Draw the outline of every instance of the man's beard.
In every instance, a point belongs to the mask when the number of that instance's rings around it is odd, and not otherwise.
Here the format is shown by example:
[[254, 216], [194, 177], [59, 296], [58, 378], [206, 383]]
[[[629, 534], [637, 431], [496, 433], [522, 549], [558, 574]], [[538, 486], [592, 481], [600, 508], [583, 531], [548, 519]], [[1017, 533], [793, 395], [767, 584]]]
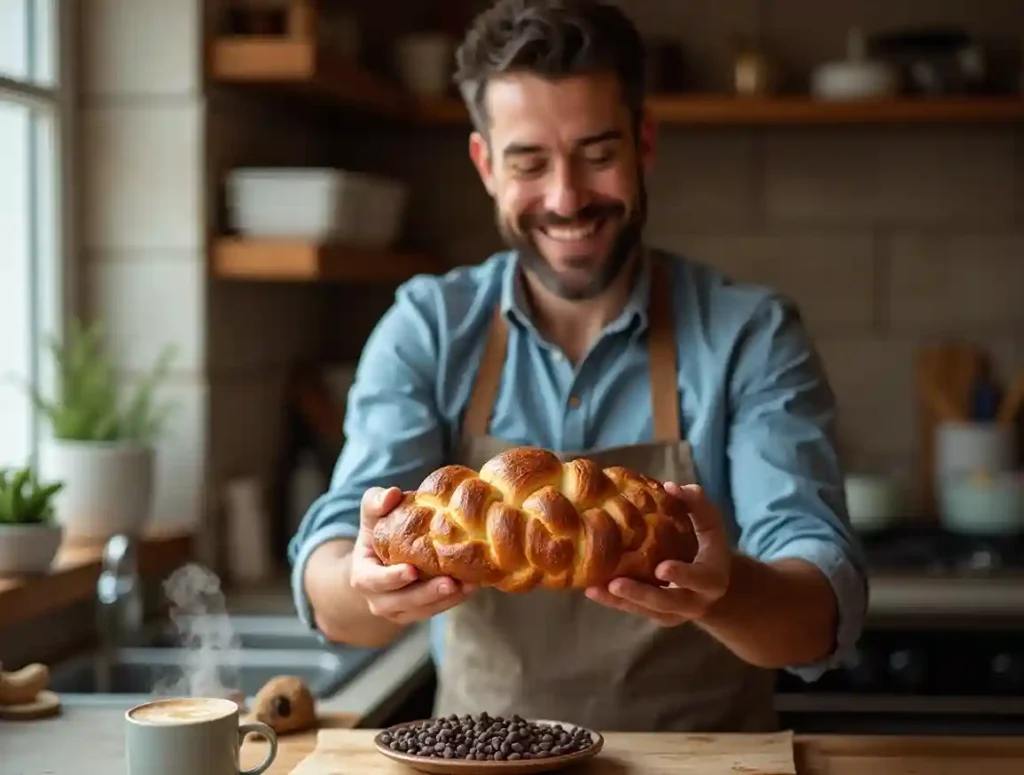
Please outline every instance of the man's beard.
[[[621, 221], [626, 211], [624, 203], [598, 203], [586, 206], [569, 219], [551, 213], [520, 216], [516, 230], [497, 211], [496, 216], [499, 229], [508, 246], [516, 251], [524, 269], [536, 277], [548, 289], [565, 300], [578, 301], [591, 299], [603, 293], [619, 276], [641, 242], [646, 212], [646, 190], [641, 178], [638, 200], [625, 221]], [[534, 229], [540, 226], [569, 224], [603, 219], [620, 222], [619, 229], [604, 261], [599, 265], [595, 274], [583, 285], [567, 282], [544, 256], [534, 239]]]

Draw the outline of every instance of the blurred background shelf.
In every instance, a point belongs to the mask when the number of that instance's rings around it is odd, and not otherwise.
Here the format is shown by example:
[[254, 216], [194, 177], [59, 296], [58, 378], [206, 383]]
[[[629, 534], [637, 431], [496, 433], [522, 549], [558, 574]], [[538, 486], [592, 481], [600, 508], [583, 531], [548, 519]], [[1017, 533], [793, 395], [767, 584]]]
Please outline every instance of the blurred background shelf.
[[[911, 97], [895, 99], [869, 99], [853, 101], [825, 101], [803, 96], [741, 97], [706, 95], [654, 95], [647, 101], [652, 117], [664, 126], [708, 125], [795, 125], [1004, 122], [1024, 122], [1024, 96], [1002, 96]], [[416, 119], [423, 124], [453, 125], [469, 122], [468, 114], [460, 99], [447, 98], [420, 102]]]
[[[339, 56], [326, 53], [312, 41], [272, 37], [226, 37], [215, 42], [211, 59], [212, 81], [223, 84], [272, 88], [367, 113], [412, 121], [421, 125], [468, 125], [468, 112], [458, 97], [417, 98], [390, 79], [375, 74]], [[893, 98], [826, 101], [803, 95], [738, 97], [725, 94], [655, 94], [647, 100], [653, 117], [664, 126], [706, 125], [830, 125], [859, 124], [1024, 122], [1024, 95], [987, 95]]]
[[211, 78], [216, 84], [255, 87], [291, 92], [296, 95], [385, 117], [408, 117], [411, 109], [409, 98], [401, 87], [354, 64], [343, 57], [326, 52], [313, 41], [272, 36], [230, 36], [214, 41], [210, 61]]
[[218, 278], [229, 280], [283, 282], [305, 282], [320, 281], [380, 284], [401, 283], [420, 273], [436, 273], [443, 270], [439, 262], [427, 255], [332, 244], [320, 244], [300, 240], [278, 239], [250, 239], [227, 237], [218, 240], [212, 248], [213, 272]]

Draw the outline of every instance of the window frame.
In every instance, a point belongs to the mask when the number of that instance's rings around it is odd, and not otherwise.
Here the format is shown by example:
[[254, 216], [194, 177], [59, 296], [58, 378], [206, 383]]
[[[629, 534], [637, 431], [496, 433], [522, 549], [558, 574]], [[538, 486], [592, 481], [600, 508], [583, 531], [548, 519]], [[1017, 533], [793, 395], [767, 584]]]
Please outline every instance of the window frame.
[[[30, 328], [26, 333], [31, 339], [30, 382], [48, 396], [56, 387], [56, 369], [45, 342], [49, 336], [63, 342], [69, 323], [82, 311], [82, 290], [78, 270], [80, 263], [78, 228], [80, 213], [77, 182], [79, 177], [78, 88], [80, 3], [51, 0], [50, 65], [43, 74], [51, 79], [51, 83], [35, 83], [32, 72], [23, 79], [0, 73], [0, 101], [19, 104], [47, 114], [47, 121], [34, 121], [31, 141], [33, 156], [29, 190], [32, 240], [30, 278]], [[38, 411], [33, 411], [30, 438], [25, 464], [37, 466], [40, 444], [50, 437], [49, 425]], [[38, 35], [30, 27], [29, 57], [37, 57]], [[53, 142], [49, 150], [40, 152], [39, 144], [44, 138]]]

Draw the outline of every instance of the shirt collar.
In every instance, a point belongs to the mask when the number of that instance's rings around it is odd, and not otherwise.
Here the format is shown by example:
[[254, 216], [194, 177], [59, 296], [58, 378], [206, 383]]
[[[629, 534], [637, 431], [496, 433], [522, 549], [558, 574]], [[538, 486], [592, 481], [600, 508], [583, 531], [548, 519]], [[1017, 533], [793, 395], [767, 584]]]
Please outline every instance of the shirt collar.
[[[638, 331], [643, 331], [649, 323], [649, 304], [651, 280], [650, 263], [653, 258], [650, 251], [643, 246], [637, 278], [626, 305], [618, 317], [607, 325], [605, 329], [608, 333], [622, 332], [634, 324], [638, 324]], [[523, 284], [518, 251], [510, 251], [502, 281], [500, 304], [502, 314], [511, 322], [518, 324], [537, 334], [524, 297]]]

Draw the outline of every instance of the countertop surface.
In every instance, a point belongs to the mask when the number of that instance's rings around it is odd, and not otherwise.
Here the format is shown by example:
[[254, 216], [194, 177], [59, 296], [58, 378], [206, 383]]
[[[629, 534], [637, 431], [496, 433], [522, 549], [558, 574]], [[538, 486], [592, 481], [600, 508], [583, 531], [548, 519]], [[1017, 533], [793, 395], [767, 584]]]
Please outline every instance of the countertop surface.
[[[1024, 738], [878, 738], [831, 736], [798, 738], [796, 755], [800, 771], [815, 775], [963, 775], [1019, 775], [1024, 772]], [[60, 718], [22, 723], [0, 721], [0, 775], [110, 775], [123, 772], [123, 706], [106, 707], [66, 702]], [[390, 709], [416, 686], [417, 677], [430, 666], [428, 625], [415, 627], [333, 697], [319, 703], [324, 725], [377, 727]], [[953, 588], [958, 605], [968, 609], [1000, 583], [988, 580], [966, 581], [883, 578], [875, 581], [874, 613], [918, 613], [948, 609]], [[315, 734], [304, 734], [283, 739], [278, 760], [270, 771], [271, 775], [285, 775], [315, 747]], [[231, 606], [232, 611], [277, 613], [292, 610], [288, 594], [276, 591], [270, 594], [244, 595]], [[264, 743], [250, 740], [243, 748], [243, 759], [249, 767], [261, 760]], [[1017, 610], [1024, 609], [1024, 596], [1001, 602]], [[1024, 587], [1013, 589], [1018, 595]]]
[[[927, 775], [1020, 775], [1024, 770], [1024, 738], [928, 738], [829, 736], [796, 736], [795, 755], [798, 771], [803, 775]], [[5, 775], [116, 775], [125, 771], [123, 745], [123, 713], [122, 709], [70, 706], [60, 717], [32, 722], [0, 722], [0, 774]], [[281, 738], [278, 756], [268, 775], [286, 775], [315, 748], [315, 731]], [[266, 742], [251, 739], [243, 747], [241, 765], [249, 768], [263, 759]], [[351, 726], [359, 721], [354, 715], [324, 714], [321, 724], [339, 727]]]

